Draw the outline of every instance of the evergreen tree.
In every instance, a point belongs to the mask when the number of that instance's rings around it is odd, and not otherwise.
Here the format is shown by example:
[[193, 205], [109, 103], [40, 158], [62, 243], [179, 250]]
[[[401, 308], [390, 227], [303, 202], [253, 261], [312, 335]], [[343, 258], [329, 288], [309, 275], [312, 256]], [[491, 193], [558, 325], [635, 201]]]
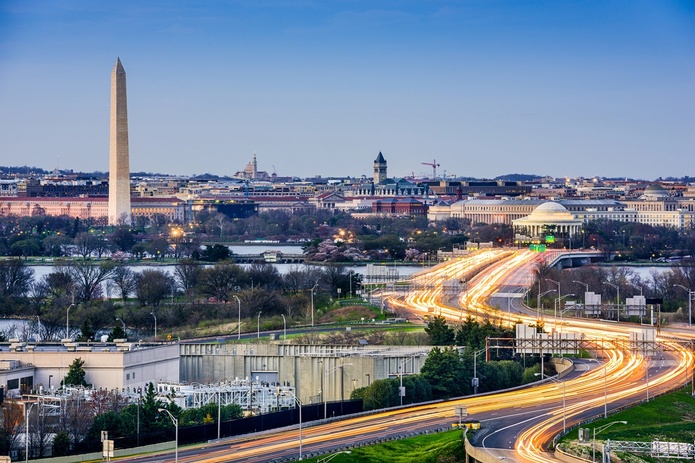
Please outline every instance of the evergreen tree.
[[62, 431], [55, 435], [53, 442], [53, 457], [68, 455], [69, 451], [70, 443], [70, 439], [67, 433]]
[[464, 365], [457, 350], [455, 349], [442, 349], [435, 347], [430, 352], [421, 369], [420, 374], [431, 385], [432, 395], [433, 399], [448, 398], [463, 395], [465, 391], [464, 372]]
[[66, 376], [62, 382], [63, 385], [68, 386], [88, 386], [88, 385], [85, 379], [86, 373], [83, 367], [85, 362], [80, 358], [76, 358], [72, 363]]
[[446, 320], [443, 316], [435, 316], [431, 321], [426, 324], [425, 331], [429, 337], [431, 345], [440, 346], [450, 346], [454, 344], [455, 334], [453, 329], [447, 325]]

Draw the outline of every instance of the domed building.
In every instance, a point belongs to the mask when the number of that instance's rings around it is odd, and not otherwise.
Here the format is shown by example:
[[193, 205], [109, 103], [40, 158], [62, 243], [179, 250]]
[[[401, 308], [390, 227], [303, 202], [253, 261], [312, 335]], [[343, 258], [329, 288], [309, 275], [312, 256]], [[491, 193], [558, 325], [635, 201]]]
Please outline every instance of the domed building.
[[660, 184], [651, 184], [645, 188], [643, 194], [639, 199], [648, 200], [663, 200], [669, 197], [669, 194], [667, 190], [663, 188]]
[[570, 237], [579, 232], [582, 226], [582, 219], [577, 218], [562, 205], [556, 202], [549, 201], [542, 204], [535, 208], [531, 214], [525, 217], [513, 220], [514, 229], [521, 234], [533, 238], [542, 236], [550, 230], [559, 235]]

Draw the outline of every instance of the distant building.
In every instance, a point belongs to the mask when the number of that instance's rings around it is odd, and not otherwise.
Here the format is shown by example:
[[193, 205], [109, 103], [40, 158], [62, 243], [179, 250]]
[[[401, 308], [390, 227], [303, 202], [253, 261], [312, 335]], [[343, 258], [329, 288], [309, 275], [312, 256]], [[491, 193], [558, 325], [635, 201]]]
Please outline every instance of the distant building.
[[[66, 216], [86, 220], [90, 219], [107, 221], [109, 199], [105, 197], [97, 198], [61, 198], [49, 197], [47, 198], [3, 198], [0, 202], [0, 217], [11, 215], [25, 217], [42, 215], [57, 216]], [[175, 198], [152, 197], [148, 198], [132, 198], [131, 209], [131, 217], [147, 217], [151, 219], [156, 215], [163, 215], [168, 221], [183, 223], [186, 219], [185, 208], [185, 201]]]
[[558, 234], [562, 236], [572, 237], [580, 231], [582, 226], [582, 220], [574, 217], [573, 214], [560, 204], [556, 202], [545, 202], [534, 209], [530, 215], [514, 220], [513, 223], [514, 228], [518, 233], [517, 238], [521, 237], [533, 239], [538, 238], [548, 233]]
[[380, 151], [377, 157], [374, 162], [374, 169], [373, 182], [375, 185], [384, 182], [387, 178], [387, 163], [382, 153]]
[[531, 186], [525, 185], [521, 182], [516, 182], [496, 180], [466, 181], [443, 181], [429, 181], [424, 184], [429, 190], [430, 193], [439, 196], [455, 197], [459, 199], [472, 196], [493, 197], [501, 196], [512, 197], [528, 195], [532, 190]]
[[250, 217], [258, 213], [258, 203], [247, 200], [222, 200], [216, 199], [212, 200], [198, 199], [188, 201], [192, 214], [190, 215], [191, 219], [199, 212], [204, 211], [222, 213], [230, 219], [242, 219]]
[[240, 179], [269, 181], [273, 178], [265, 171], [258, 171], [256, 153], [254, 152], [252, 160], [245, 167], [242, 171], [235, 173], [234, 177]]
[[377, 200], [372, 203], [372, 213], [379, 215], [408, 216], [422, 216], [427, 214], [427, 207], [422, 202], [412, 198], [403, 198], [401, 199], [393, 198], [381, 199]]

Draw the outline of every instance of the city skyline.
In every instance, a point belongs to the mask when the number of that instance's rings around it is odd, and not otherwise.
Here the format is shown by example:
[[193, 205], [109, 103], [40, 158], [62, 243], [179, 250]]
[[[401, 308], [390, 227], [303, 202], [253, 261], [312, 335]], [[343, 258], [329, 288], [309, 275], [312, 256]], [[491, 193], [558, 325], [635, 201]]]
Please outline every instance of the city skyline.
[[74, 0], [54, 2], [4, 2], [0, 7], [0, 143], [3, 164], [94, 171], [108, 171], [109, 73], [117, 56], [128, 67], [131, 170], [186, 175], [202, 174], [233, 175], [257, 153], [260, 169], [283, 176], [372, 176], [372, 162], [380, 150], [388, 162], [389, 177], [430, 174], [432, 168], [421, 163], [437, 160], [439, 174], [486, 178], [513, 173], [577, 177], [629, 177], [649, 180], [660, 177], [694, 175], [691, 159], [695, 146], [694, 64], [695, 6], [681, 2], [587, 3], [525, 2], [277, 2], [273, 1], [196, 3], [155, 1], [143, 6], [133, 0], [108, 5]]

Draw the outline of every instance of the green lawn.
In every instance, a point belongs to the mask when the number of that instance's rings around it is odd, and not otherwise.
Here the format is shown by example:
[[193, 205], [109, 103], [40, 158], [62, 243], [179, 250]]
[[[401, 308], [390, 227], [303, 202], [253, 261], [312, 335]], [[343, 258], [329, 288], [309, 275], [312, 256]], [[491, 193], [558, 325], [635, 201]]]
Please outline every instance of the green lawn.
[[[338, 454], [329, 461], [336, 463], [357, 463], [378, 462], [401, 463], [452, 463], [465, 461], [465, 456], [461, 431], [451, 431], [419, 436], [350, 450], [351, 454]], [[303, 461], [316, 462], [330, 456], [325, 455], [320, 457], [311, 458]]]
[[[616, 440], [650, 442], [656, 439], [663, 441], [691, 443], [695, 440], [695, 398], [691, 397], [689, 389], [666, 395], [608, 417], [582, 426], [589, 429], [592, 436], [594, 429], [615, 421], [628, 421], [625, 425], [618, 423], [607, 428], [596, 436], [597, 446], [597, 459], [602, 444], [606, 439]], [[574, 430], [560, 440], [561, 447], [574, 453], [589, 457], [591, 450], [591, 444], [578, 444], [578, 430]], [[646, 454], [638, 454], [642, 461], [654, 462], [663, 460], [652, 459]]]

